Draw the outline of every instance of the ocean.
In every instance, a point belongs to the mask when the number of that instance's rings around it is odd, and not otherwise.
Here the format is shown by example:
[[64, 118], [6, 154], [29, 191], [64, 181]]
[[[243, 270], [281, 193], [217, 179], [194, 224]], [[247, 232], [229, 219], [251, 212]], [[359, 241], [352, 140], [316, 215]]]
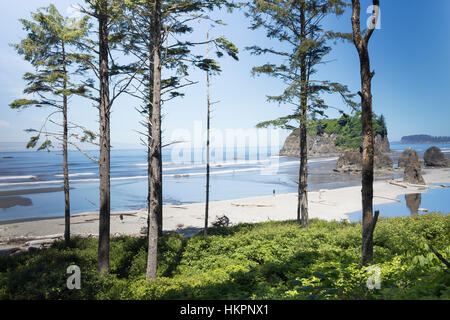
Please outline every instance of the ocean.
[[418, 152], [419, 156], [422, 157], [426, 150], [432, 146], [436, 146], [441, 149], [442, 152], [448, 155], [450, 154], [450, 144], [402, 144], [398, 142], [391, 142], [390, 145], [392, 151], [403, 151], [409, 148], [410, 147]]
[[[0, 221], [20, 220], [38, 218], [62, 217], [64, 212], [64, 200], [62, 188], [62, 155], [60, 151], [24, 151], [22, 152], [0, 152]], [[270, 150], [262, 152], [255, 148], [236, 148], [232, 150], [225, 150], [220, 156], [216, 156], [211, 166], [210, 201], [233, 199], [270, 195], [274, 192], [279, 193], [297, 192], [297, 183], [299, 159], [279, 156]], [[199, 156], [181, 156], [172, 149], [163, 149], [163, 203], [178, 205], [205, 201], [205, 176], [204, 150], [193, 150]], [[145, 208], [147, 195], [146, 158], [146, 150], [111, 150], [111, 210], [116, 211], [135, 210]], [[98, 165], [77, 151], [69, 151], [71, 214], [98, 210], [99, 184]], [[314, 158], [309, 160], [309, 190], [330, 189], [360, 184], [360, 177], [356, 175], [339, 174], [332, 171], [336, 165], [337, 158]], [[395, 151], [402, 151], [410, 146], [392, 143], [391, 148]], [[421, 155], [431, 145], [412, 145]], [[446, 152], [450, 152], [450, 144], [436, 145]], [[399, 178], [398, 174], [392, 174], [382, 178]], [[96, 152], [92, 151], [89, 155], [96, 156]]]

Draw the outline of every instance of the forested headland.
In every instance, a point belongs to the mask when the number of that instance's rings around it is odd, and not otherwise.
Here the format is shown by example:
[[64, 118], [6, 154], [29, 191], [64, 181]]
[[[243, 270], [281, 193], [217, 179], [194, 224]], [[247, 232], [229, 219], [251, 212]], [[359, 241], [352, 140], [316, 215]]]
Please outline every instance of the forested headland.
[[[326, 134], [330, 135], [335, 134], [339, 135], [334, 142], [336, 147], [344, 150], [348, 149], [353, 150], [359, 150], [359, 148], [362, 144], [362, 130], [361, 117], [360, 113], [353, 115], [354, 116], [345, 114], [339, 118], [333, 119], [311, 120], [309, 124], [308, 135], [313, 136]], [[385, 117], [382, 115], [378, 116], [374, 113], [373, 120], [374, 135], [379, 135], [384, 138], [388, 136], [388, 132]]]
[[421, 134], [422, 135], [415, 135], [403, 136], [400, 141], [400, 143], [405, 144], [443, 144], [450, 143], [450, 137], [448, 136], [433, 136]]

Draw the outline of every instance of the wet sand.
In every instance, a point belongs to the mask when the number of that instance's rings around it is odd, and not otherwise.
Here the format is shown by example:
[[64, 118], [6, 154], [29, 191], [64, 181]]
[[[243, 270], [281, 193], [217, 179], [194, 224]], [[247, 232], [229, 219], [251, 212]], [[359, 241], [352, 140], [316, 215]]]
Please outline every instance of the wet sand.
[[33, 204], [32, 203], [31, 199], [25, 197], [17, 196], [0, 196], [0, 207], [1, 209], [5, 209], [10, 208], [16, 206], [30, 206]]
[[21, 195], [34, 194], [45, 193], [58, 192], [63, 191], [63, 187], [57, 187], [53, 188], [44, 188], [24, 189], [16, 190], [0, 191], [0, 197], [3, 196], [12, 196]]
[[63, 191], [63, 187], [57, 187], [55, 188], [46, 188], [24, 189], [16, 190], [0, 191], [0, 208], [5, 209], [10, 208], [16, 206], [32, 206], [33, 204], [31, 199], [26, 197], [22, 197], [22, 195], [45, 193], [58, 192]]

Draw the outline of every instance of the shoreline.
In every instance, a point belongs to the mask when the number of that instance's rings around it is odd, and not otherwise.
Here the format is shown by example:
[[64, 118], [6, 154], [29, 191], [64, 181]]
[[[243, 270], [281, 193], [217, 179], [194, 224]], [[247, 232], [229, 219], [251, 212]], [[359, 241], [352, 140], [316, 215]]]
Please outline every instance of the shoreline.
[[[49, 188], [42, 188], [24, 189], [0, 191], [0, 196], [5, 203], [11, 203], [11, 207], [22, 203], [18, 198], [28, 199], [23, 195], [58, 192], [63, 191], [63, 187]], [[4, 220], [0, 220], [0, 226], [10, 224], [43, 220], [65, 219], [63, 214], [59, 216], [48, 216], [23, 218]], [[374, 172], [374, 182], [386, 180], [388, 176], [397, 173], [398, 170], [394, 168], [389, 170], [380, 170]], [[333, 184], [331, 183], [327, 190], [331, 190], [357, 186], [360, 184], [360, 181], [356, 182], [349, 179], [345, 186], [339, 186], [339, 183]], [[174, 203], [164, 204], [164, 207], [174, 207], [184, 205], [204, 204], [204, 202], [187, 202], [183, 203]], [[339, 174], [354, 178], [360, 175], [360, 172], [347, 172], [345, 173], [331, 172], [330, 175]], [[142, 211], [147, 209], [142, 208], [140, 209], [124, 209], [116, 211], [111, 211], [111, 213], [117, 212], [121, 213], [125, 212]], [[94, 211], [83, 211], [81, 212], [74, 213], [70, 216], [74, 217], [88, 213], [94, 213]], [[315, 158], [315, 160], [320, 159], [326, 161], [333, 161], [338, 159], [332, 157], [328, 158], [320, 157]], [[308, 192], [316, 192], [323, 188], [314, 187], [310, 186]], [[217, 200], [213, 202], [223, 201], [240, 200], [247, 198], [235, 198], [231, 199]], [[259, 196], [247, 197], [248, 198], [253, 198], [264, 197], [267, 195], [263, 195]]]
[[[210, 202], [210, 224], [222, 215], [226, 215], [232, 224], [245, 223], [255, 223], [273, 220], [291, 220], [297, 217], [297, 193], [284, 193], [273, 195]], [[309, 219], [316, 218], [331, 221], [348, 221], [348, 214], [361, 210], [361, 185], [332, 189], [322, 189], [308, 192], [309, 204]], [[0, 222], [0, 249], [16, 247], [18, 242], [24, 243], [30, 239], [41, 238], [49, 235], [61, 237], [64, 231], [64, 218], [32, 218], [25, 221], [8, 221]], [[404, 194], [425, 192], [431, 188], [435, 187], [430, 184], [450, 184], [450, 168], [423, 169], [423, 177], [428, 185], [423, 186], [409, 185], [399, 186], [398, 181], [391, 185], [392, 180], [381, 180], [374, 182], [374, 205], [398, 202], [397, 197]], [[194, 203], [182, 205], [164, 205], [163, 231], [177, 231], [187, 236], [191, 236], [201, 231], [204, 225], [204, 203]], [[147, 225], [147, 209], [136, 210], [111, 213], [111, 236], [127, 235], [134, 236], [140, 236], [141, 228]], [[94, 237], [98, 235], [98, 212], [85, 212], [71, 216], [71, 233], [74, 235]]]

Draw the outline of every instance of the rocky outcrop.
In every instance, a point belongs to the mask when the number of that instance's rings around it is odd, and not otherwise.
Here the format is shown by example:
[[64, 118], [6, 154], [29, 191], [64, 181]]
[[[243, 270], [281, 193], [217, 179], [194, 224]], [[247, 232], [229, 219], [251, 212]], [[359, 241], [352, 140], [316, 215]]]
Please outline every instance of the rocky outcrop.
[[414, 157], [414, 153], [418, 154], [411, 148], [411, 147], [403, 151], [398, 161], [398, 168], [405, 168], [408, 161], [410, 161], [411, 158]]
[[362, 155], [358, 152], [356, 152], [346, 151], [343, 155], [339, 157], [336, 170], [340, 172], [351, 171], [361, 171], [362, 169]]
[[[419, 157], [416, 151], [409, 148], [403, 152], [401, 159], [402, 160], [401, 164], [404, 165], [405, 170], [404, 171], [404, 177], [403, 181], [408, 183], [425, 185], [425, 182], [421, 174], [421, 166]], [[400, 164], [400, 159], [399, 162]]]
[[[326, 134], [318, 136], [307, 136], [308, 156], [319, 157], [341, 156], [344, 150], [336, 147], [336, 138], [340, 136], [336, 134], [328, 135]], [[298, 130], [294, 130], [286, 139], [282, 149], [281, 149], [280, 154], [281, 156], [300, 157], [300, 138]], [[377, 152], [384, 153], [390, 152], [390, 144], [387, 136], [381, 137], [383, 136], [377, 134], [374, 139], [374, 145]]]
[[[340, 153], [340, 151], [336, 149], [335, 142], [337, 136], [336, 134], [317, 136], [307, 136], [308, 156], [338, 156]], [[297, 130], [295, 130], [287, 137], [283, 146], [280, 152], [281, 156], [300, 157], [300, 137]]]
[[383, 136], [379, 134], [376, 134], [374, 138], [374, 143], [375, 149], [382, 153], [387, 153], [391, 152], [389, 139], [388, 138], [387, 136]]
[[445, 167], [450, 166], [450, 160], [446, 158], [445, 154], [437, 147], [433, 146], [426, 150], [424, 154], [424, 162], [426, 166], [435, 167]]
[[[336, 171], [339, 172], [358, 172], [362, 171], [362, 154], [359, 152], [345, 151], [343, 155], [339, 157], [337, 164]], [[387, 155], [380, 152], [376, 152], [374, 158], [374, 170], [376, 171], [391, 170], [393, 166], [393, 162], [391, 158]]]
[[374, 169], [377, 170], [392, 170], [393, 168], [393, 161], [387, 154], [379, 152], [377, 153], [376, 151], [374, 159]]

